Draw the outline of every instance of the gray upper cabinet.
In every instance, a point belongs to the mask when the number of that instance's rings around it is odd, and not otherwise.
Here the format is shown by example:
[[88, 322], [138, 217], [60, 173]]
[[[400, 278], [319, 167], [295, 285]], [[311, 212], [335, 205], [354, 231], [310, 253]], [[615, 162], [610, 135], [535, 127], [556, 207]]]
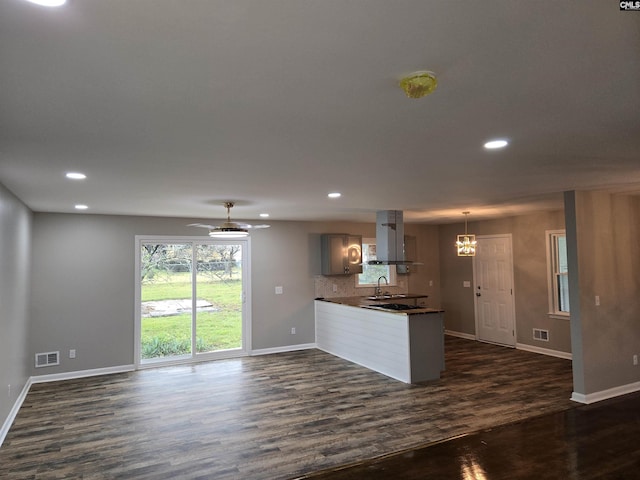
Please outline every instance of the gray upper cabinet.
[[362, 236], [345, 234], [322, 234], [321, 239], [322, 275], [334, 275], [357, 274], [362, 273]]

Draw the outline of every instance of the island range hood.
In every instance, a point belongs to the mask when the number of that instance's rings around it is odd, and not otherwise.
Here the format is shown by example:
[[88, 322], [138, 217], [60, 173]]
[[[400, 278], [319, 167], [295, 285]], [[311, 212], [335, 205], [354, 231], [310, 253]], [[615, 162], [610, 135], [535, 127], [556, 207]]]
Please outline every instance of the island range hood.
[[404, 233], [403, 212], [398, 210], [386, 210], [382, 211], [378, 211], [376, 217], [376, 260], [370, 260], [367, 264], [374, 265], [420, 265], [420, 263], [405, 260], [404, 253]]

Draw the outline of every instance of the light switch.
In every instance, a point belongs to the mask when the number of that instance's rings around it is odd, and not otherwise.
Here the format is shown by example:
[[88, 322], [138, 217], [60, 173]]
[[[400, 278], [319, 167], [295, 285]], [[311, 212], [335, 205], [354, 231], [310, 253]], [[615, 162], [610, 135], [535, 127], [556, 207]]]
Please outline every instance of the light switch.
[[278, 295], [283, 294], [283, 286], [276, 286], [275, 289], [275, 294]]
[[463, 287], [466, 288], [470, 288], [471, 286], [471, 282], [469, 281], [463, 281]]

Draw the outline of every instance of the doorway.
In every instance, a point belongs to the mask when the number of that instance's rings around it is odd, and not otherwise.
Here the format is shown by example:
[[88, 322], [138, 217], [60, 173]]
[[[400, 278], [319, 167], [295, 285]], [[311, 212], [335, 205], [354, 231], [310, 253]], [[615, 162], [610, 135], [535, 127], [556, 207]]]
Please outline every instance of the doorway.
[[136, 237], [136, 325], [135, 334], [136, 366], [141, 367], [161, 364], [188, 363], [198, 361], [248, 355], [250, 325], [250, 313], [247, 302], [250, 276], [248, 272], [249, 239], [223, 241], [158, 237]]
[[476, 329], [478, 340], [512, 347], [516, 347], [515, 318], [512, 242], [511, 234], [478, 236], [477, 241], [476, 254], [473, 258], [473, 270], [475, 294], [475, 313]]

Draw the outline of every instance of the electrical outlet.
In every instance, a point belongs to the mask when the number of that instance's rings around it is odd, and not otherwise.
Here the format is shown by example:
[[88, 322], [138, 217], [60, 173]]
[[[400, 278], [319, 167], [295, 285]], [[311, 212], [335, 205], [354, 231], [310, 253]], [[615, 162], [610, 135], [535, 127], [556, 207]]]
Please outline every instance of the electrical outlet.
[[76, 350], [74, 349], [70, 349], [69, 352], [69, 358], [71, 359], [75, 359], [76, 357]]
[[9, 383], [8, 388], [8, 397], [11, 398], [11, 386]]
[[636, 354], [634, 355], [633, 356], [633, 365], [638, 365], [638, 355]]
[[338, 289], [338, 288], [337, 284], [333, 284], [332, 287], [333, 293], [337, 293]]
[[275, 294], [278, 295], [283, 294], [283, 287], [281, 286], [276, 286], [275, 289]]
[[430, 279], [429, 284], [430, 287], [433, 286], [433, 280], [431, 280]]
[[600, 305], [600, 299], [599, 295], [596, 295], [595, 298], [595, 305], [598, 306]]
[[293, 327], [291, 329], [291, 334], [294, 335], [296, 334], [296, 329], [297, 328]]

